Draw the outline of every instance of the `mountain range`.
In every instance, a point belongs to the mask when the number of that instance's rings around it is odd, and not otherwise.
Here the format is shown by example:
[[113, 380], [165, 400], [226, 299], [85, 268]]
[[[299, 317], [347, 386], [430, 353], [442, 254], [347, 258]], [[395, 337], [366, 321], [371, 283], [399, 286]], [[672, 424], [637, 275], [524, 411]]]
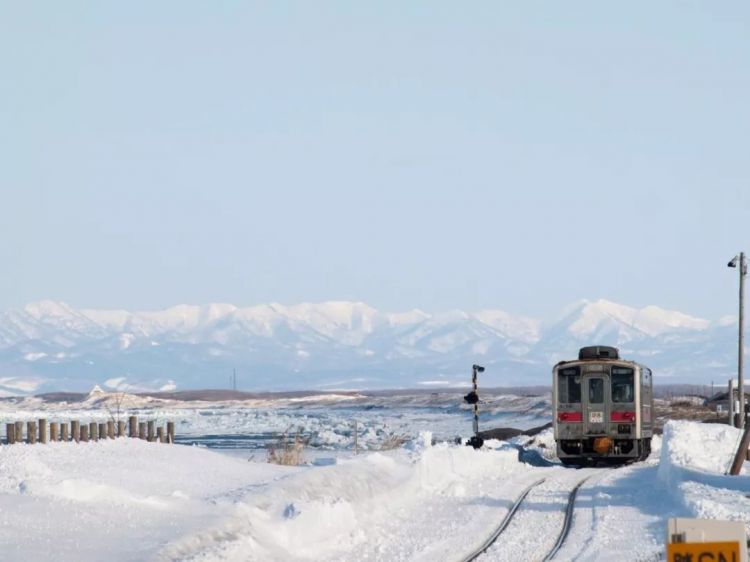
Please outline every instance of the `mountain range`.
[[330, 302], [289, 306], [272, 304], [241, 308], [229, 304], [183, 305], [152, 312], [76, 309], [60, 302], [44, 301], [0, 313], [0, 394], [14, 394], [58, 390], [89, 390], [93, 385], [129, 391], [228, 387], [236, 370], [238, 388], [251, 390], [453, 387], [468, 382], [473, 362], [487, 367], [479, 383], [492, 386], [548, 384], [550, 368], [559, 360], [573, 358], [582, 345], [601, 344], [618, 346], [623, 356], [646, 364], [654, 369], [656, 383], [723, 383], [736, 372], [736, 317], [711, 321], [653, 306], [638, 309], [604, 300], [583, 301], [568, 306], [557, 318], [542, 320], [510, 315], [500, 310], [455, 311], [433, 314], [416, 309], [397, 313], [383, 313], [361, 302]]

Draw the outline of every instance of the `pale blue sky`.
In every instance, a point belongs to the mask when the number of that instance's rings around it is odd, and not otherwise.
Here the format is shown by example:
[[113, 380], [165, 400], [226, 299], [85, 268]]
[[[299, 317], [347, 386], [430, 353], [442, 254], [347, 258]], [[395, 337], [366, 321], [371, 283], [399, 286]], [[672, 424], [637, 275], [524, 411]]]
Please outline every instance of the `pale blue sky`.
[[632, 305], [657, 304], [712, 318], [735, 312], [737, 279], [724, 265], [738, 249], [750, 250], [750, 5], [744, 2], [631, 2], [627, 3], [497, 2], [176, 2], [7, 2], [0, 5], [0, 309], [48, 297], [87, 307], [159, 308], [179, 303], [231, 302], [240, 305], [356, 298], [386, 310], [499, 307], [518, 314], [549, 315], [578, 298], [606, 298]]

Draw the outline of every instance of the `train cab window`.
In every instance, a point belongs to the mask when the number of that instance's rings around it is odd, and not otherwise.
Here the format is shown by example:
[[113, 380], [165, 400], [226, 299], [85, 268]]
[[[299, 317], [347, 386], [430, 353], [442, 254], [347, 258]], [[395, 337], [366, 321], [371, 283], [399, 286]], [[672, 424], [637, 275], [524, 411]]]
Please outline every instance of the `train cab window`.
[[616, 403], [629, 403], [634, 401], [634, 374], [632, 369], [626, 368], [613, 367], [611, 380], [612, 394], [612, 401]]
[[558, 376], [558, 391], [560, 403], [581, 403], [581, 385], [580, 372], [578, 367], [570, 367], [572, 368], [560, 369]]
[[601, 378], [590, 378], [589, 381], [589, 403], [594, 404], [599, 404], [604, 402], [604, 380]]

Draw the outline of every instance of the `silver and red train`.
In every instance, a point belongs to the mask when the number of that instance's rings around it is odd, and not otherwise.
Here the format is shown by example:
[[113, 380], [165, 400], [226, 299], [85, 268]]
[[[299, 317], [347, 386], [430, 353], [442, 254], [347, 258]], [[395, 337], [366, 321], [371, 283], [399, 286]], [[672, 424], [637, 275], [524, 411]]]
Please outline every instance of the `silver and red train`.
[[562, 361], [553, 368], [553, 394], [554, 436], [557, 447], [557, 454], [563, 464], [579, 466], [598, 463], [620, 464], [644, 459], [651, 453], [651, 440], [653, 433], [653, 383], [651, 370], [646, 366], [620, 358], [618, 349], [606, 346], [581, 347], [577, 360]]

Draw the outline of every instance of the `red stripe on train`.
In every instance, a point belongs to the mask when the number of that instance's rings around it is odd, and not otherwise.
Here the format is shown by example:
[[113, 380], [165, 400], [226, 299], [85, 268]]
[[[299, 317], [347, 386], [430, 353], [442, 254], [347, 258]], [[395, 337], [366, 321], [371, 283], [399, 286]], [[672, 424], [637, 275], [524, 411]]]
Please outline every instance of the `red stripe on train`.
[[635, 421], [636, 416], [636, 412], [632, 411], [613, 411], [611, 414], [611, 421], [616, 422], [631, 422]]
[[582, 412], [558, 412], [558, 422], [582, 422]]

